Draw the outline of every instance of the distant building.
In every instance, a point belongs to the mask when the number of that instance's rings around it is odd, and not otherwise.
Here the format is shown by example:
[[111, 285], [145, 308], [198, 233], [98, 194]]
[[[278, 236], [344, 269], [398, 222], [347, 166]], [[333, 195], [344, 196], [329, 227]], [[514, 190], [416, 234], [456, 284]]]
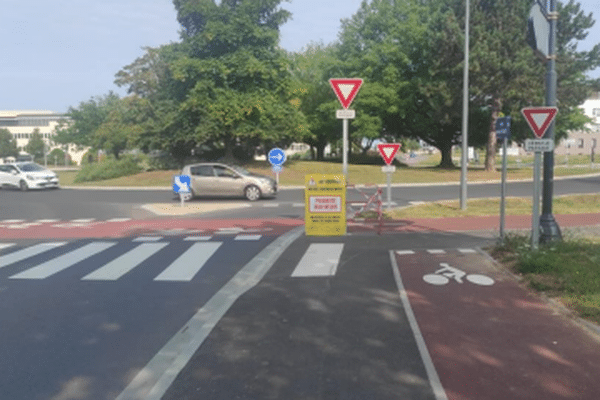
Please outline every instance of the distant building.
[[[35, 129], [37, 128], [44, 141], [48, 146], [48, 153], [55, 148], [61, 148], [64, 152], [65, 146], [54, 143], [52, 139], [56, 132], [56, 128], [60, 121], [67, 119], [65, 115], [52, 112], [53, 111], [31, 111], [20, 110], [16, 111], [0, 111], [0, 129], [7, 129], [13, 136], [16, 140], [18, 148], [24, 149], [31, 139]], [[80, 165], [83, 154], [88, 150], [77, 150], [77, 146], [73, 145], [68, 145], [67, 151], [73, 161]], [[28, 154], [23, 150], [21, 150], [21, 155]]]
[[585, 115], [592, 119], [592, 122], [586, 126], [587, 131], [573, 131], [569, 132], [568, 138], [562, 140], [560, 144], [555, 147], [555, 154], [560, 155], [591, 155], [592, 151], [596, 152], [599, 150], [597, 146], [600, 141], [600, 94], [595, 94], [593, 97], [587, 100], [580, 106], [584, 111]]

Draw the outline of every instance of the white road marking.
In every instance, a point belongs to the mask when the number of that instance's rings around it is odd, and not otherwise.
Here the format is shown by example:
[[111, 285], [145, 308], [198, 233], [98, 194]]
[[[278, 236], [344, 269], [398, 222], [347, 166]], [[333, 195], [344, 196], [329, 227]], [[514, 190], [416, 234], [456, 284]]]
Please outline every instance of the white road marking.
[[151, 256], [169, 244], [167, 243], [144, 243], [137, 246], [126, 253], [106, 264], [102, 267], [83, 277], [82, 280], [103, 281], [115, 281], [130, 271]]
[[106, 222], [126, 222], [132, 220], [132, 218], [113, 218], [105, 221]]
[[8, 220], [4, 220], [0, 221], [0, 223], [5, 224], [21, 223], [25, 221], [21, 219], [6, 219]]
[[303, 203], [294, 203], [293, 202], [292, 207], [302, 207], [302, 208], [306, 205]]
[[206, 243], [195, 243], [187, 250], [182, 254], [168, 267], [153, 280], [157, 281], [191, 281], [200, 270], [221, 245], [223, 242], [208, 242]]
[[57, 219], [39, 219], [34, 222], [43, 223], [55, 223], [60, 221]]
[[17, 262], [34, 256], [60, 246], [63, 246], [67, 242], [50, 242], [48, 243], [43, 243], [31, 246], [0, 257], [0, 268], [4, 267]]
[[160, 236], [140, 236], [142, 237], [138, 237], [132, 240], [134, 242], [155, 242], [160, 240], [164, 237]]
[[344, 244], [340, 243], [313, 243], [308, 248], [293, 272], [291, 276], [296, 277], [332, 276], [335, 275]]
[[304, 233], [304, 227], [298, 227], [279, 237], [258, 254], [249, 262], [228, 282], [191, 318], [143, 368], [120, 394], [115, 400], [160, 400], [176, 378], [179, 373], [186, 365], [218, 322], [240, 296], [257, 284], [271, 268], [275, 262], [288, 247]]
[[263, 236], [261, 235], [237, 235], [234, 239], [234, 240], [239, 241], [250, 241], [261, 240], [259, 239]]
[[399, 250], [395, 252], [397, 253], [395, 254], [400, 255], [412, 255], [416, 253], [412, 250]]
[[457, 250], [461, 253], [466, 254], [471, 254], [476, 253], [478, 252], [474, 249], [466, 248], [460, 248]]
[[44, 279], [52, 275], [68, 268], [75, 264], [88, 258], [109, 248], [116, 244], [113, 242], [92, 242], [82, 247], [72, 251], [15, 275], [9, 277], [9, 279]]
[[85, 218], [81, 219], [75, 219], [69, 221], [72, 223], [89, 223], [94, 221], [96, 219], [94, 218]]
[[436, 400], [448, 400], [447, 396], [438, 375], [421, 332], [417, 321], [409, 301], [407, 293], [402, 281], [399, 271], [395, 256], [393, 255], [393, 251], [390, 251], [390, 258], [392, 266], [394, 278], [395, 278], [401, 300], [411, 328], [413, 332], [419, 352], [427, 373]]
[[444, 254], [446, 253], [445, 250], [439, 249], [427, 249], [426, 251], [430, 254]]
[[184, 241], [207, 241], [211, 239], [213, 237], [211, 236], [189, 236], [185, 238], [184, 237]]
[[14, 243], [0, 243], [0, 250], [6, 248], [10, 247], [14, 245]]
[[263, 207], [268, 208], [274, 208], [279, 207], [280, 204], [278, 203], [267, 203], [263, 204]]

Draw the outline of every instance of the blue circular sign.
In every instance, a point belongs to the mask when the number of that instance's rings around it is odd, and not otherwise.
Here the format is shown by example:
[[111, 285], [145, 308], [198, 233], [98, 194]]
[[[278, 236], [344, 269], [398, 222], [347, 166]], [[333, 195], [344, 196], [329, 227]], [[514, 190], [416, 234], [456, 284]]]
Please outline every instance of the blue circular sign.
[[269, 152], [267, 157], [269, 162], [273, 165], [282, 165], [286, 160], [286, 156], [283, 150], [279, 148], [274, 148], [269, 151]]

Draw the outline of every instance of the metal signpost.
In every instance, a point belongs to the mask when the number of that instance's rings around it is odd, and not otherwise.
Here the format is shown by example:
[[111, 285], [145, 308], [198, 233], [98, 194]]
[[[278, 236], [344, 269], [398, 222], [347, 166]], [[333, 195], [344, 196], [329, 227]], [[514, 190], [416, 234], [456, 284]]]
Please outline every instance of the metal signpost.
[[503, 157], [502, 160], [501, 193], [500, 210], [500, 238], [501, 242], [504, 242], [505, 218], [505, 208], [506, 186], [507, 162], [507, 142], [511, 135], [511, 117], [500, 117], [502, 118], [497, 118], [495, 127], [496, 129], [496, 139], [503, 139], [502, 150]]
[[[531, 245], [532, 249], [538, 249], [540, 230], [539, 208], [540, 198], [540, 179], [541, 153], [552, 152], [554, 148], [554, 143], [553, 139], [527, 139], [525, 142], [525, 150], [529, 152], [534, 152], [533, 190], [532, 225], [532, 230]], [[532, 108], [526, 108], [522, 109], [522, 113], [537, 138], [542, 138], [557, 114], [557, 107], [534, 107]]]
[[181, 202], [181, 207], [185, 206], [184, 205], [184, 201], [189, 201], [191, 198], [191, 191], [190, 187], [191, 183], [191, 178], [187, 175], [178, 175], [180, 176], [175, 176], [174, 181], [173, 188], [175, 192], [179, 194]]
[[391, 207], [391, 176], [394, 171], [395, 173], [395, 166], [391, 165], [399, 148], [400, 148], [401, 144], [397, 143], [388, 143], [384, 144], [378, 144], [378, 149], [384, 160], [386, 166], [382, 167], [382, 172], [387, 173], [387, 210], [389, 211]]
[[350, 79], [346, 78], [332, 78], [329, 81], [344, 110], [336, 110], [336, 118], [344, 120], [343, 121], [343, 172], [347, 182], [347, 176], [348, 162], [347, 158], [348, 154], [348, 119], [352, 119], [355, 118], [355, 110], [347, 110], [358, 92], [364, 80], [357, 78]]
[[279, 148], [274, 148], [269, 151], [267, 158], [270, 163], [271, 163], [272, 167], [272, 171], [275, 172], [277, 185], [279, 185], [279, 174], [283, 169], [282, 165], [286, 160], [286, 156], [283, 150]]

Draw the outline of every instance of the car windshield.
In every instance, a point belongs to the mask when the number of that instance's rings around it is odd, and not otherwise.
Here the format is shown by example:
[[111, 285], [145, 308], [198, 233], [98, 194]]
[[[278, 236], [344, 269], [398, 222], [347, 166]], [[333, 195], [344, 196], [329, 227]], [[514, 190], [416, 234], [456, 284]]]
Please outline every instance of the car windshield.
[[250, 172], [244, 168], [240, 166], [234, 165], [230, 167], [242, 175], [250, 175]]
[[21, 171], [26, 172], [44, 171], [46, 169], [45, 168], [38, 164], [34, 163], [28, 163], [24, 164], [19, 164], [18, 167]]

